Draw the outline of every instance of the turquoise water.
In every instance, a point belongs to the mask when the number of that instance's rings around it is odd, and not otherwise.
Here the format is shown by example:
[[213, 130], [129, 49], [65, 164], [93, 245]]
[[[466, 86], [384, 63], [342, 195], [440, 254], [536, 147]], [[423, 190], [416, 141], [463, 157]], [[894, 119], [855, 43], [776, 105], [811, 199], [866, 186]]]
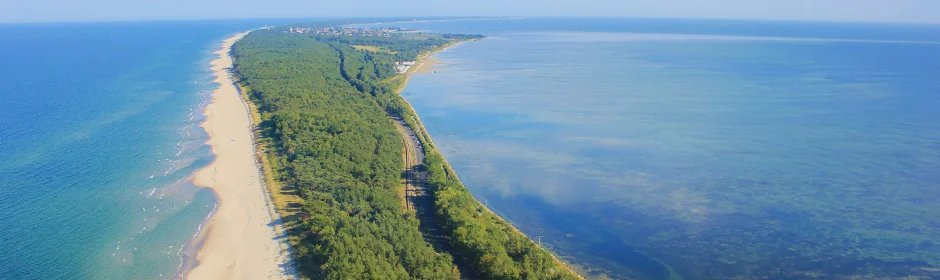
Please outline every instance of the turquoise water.
[[198, 125], [202, 120], [201, 109], [214, 85], [208, 65], [222, 39], [235, 33], [273, 23], [269, 21], [199, 21], [185, 22], [30, 24], [0, 25], [0, 106], [0, 225], [0, 279], [168, 279], [174, 277], [192, 251], [191, 241], [203, 221], [211, 212], [215, 203], [211, 191], [194, 187], [187, 179], [195, 170], [211, 161], [205, 133]]
[[414, 76], [403, 94], [418, 111], [434, 139], [473, 194], [529, 235], [572, 262], [615, 278], [662, 279], [681, 276], [686, 279], [767, 278], [771, 279], [912, 276], [940, 279], [940, 76], [940, 26], [893, 24], [604, 19], [521, 19], [395, 24], [400, 27], [445, 32], [483, 33], [490, 38], [458, 46], [435, 56], [441, 60], [431, 73]]

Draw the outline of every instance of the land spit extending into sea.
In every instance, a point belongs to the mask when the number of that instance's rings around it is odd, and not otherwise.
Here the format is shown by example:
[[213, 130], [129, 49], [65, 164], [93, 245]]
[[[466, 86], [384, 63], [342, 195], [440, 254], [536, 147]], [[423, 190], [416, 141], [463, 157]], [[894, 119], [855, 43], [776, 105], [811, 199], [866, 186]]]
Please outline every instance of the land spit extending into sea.
[[[265, 158], [257, 156], [252, 135], [252, 105], [241, 94], [229, 71], [233, 65], [233, 58], [229, 55], [232, 45], [246, 34], [240, 34], [226, 39], [218, 53], [220, 58], [212, 62], [216, 80], [221, 86], [212, 94], [212, 103], [207, 106], [205, 112], [207, 119], [203, 126], [210, 138], [208, 142], [217, 158], [213, 163], [196, 173], [194, 181], [197, 185], [210, 187], [217, 195], [219, 203], [216, 213], [209, 221], [197, 244], [202, 244], [195, 258], [197, 264], [185, 277], [191, 279], [285, 279], [298, 278], [290, 261], [290, 253], [285, 234], [275, 234], [285, 233], [277, 211], [287, 211], [274, 206], [286, 204], [284, 200], [291, 198], [280, 195], [271, 196], [268, 192], [279, 193], [276, 184], [267, 186], [273, 189], [267, 190], [260, 166], [255, 160]], [[394, 77], [391, 82], [398, 84], [397, 91], [403, 90], [411, 74], [425, 73], [432, 62], [431, 55], [467, 41], [461, 41], [447, 45], [419, 56], [416, 65], [405, 74]], [[427, 152], [440, 155], [413, 108], [405, 101], [407, 111], [412, 112], [416, 125], [411, 128], [416, 130]], [[445, 160], [444, 164], [449, 173], [454, 174], [453, 170]], [[561, 260], [554, 259], [574, 274]]]
[[201, 125], [210, 137], [207, 142], [216, 158], [211, 164], [195, 173], [193, 180], [196, 185], [211, 188], [219, 201], [214, 215], [209, 219], [204, 230], [195, 241], [202, 246], [197, 250], [194, 268], [183, 276], [188, 279], [292, 279], [297, 278], [292, 268], [286, 237], [277, 235], [283, 232], [278, 214], [272, 208], [268, 194], [263, 184], [263, 178], [256, 160], [249, 108], [241, 97], [229, 71], [234, 64], [230, 51], [233, 44], [248, 33], [244, 32], [225, 39], [216, 54], [220, 56], [211, 62], [211, 68], [219, 86], [212, 92], [211, 101], [204, 110], [206, 119]]

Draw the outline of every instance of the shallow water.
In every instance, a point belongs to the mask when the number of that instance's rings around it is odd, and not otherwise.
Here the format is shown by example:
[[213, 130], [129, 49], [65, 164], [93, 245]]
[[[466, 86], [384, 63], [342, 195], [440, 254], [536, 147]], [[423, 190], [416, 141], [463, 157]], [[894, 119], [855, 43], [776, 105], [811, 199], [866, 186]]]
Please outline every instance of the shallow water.
[[0, 109], [0, 193], [0, 270], [4, 279], [168, 279], [178, 272], [185, 257], [193, 252], [191, 239], [215, 206], [211, 191], [194, 187], [187, 179], [196, 170], [212, 160], [203, 130], [198, 126], [202, 120], [202, 107], [215, 86], [208, 65], [222, 39], [231, 34], [273, 23], [256, 21], [30, 24], [0, 25]]
[[399, 27], [445, 32], [483, 33], [490, 38], [441, 52], [435, 71], [413, 77], [403, 94], [415, 107], [437, 143], [473, 194], [528, 234], [572, 262], [614, 277], [709, 279], [728, 277], [798, 278], [812, 276], [834, 277], [863, 275], [940, 277], [940, 222], [940, 95], [940, 25], [924, 25], [621, 19], [523, 19], [394, 24]]

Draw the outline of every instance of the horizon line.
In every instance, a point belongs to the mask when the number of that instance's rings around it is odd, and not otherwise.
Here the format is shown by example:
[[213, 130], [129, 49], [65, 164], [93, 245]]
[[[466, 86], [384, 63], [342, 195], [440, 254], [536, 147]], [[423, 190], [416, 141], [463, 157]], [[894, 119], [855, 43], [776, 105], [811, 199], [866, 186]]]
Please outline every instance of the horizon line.
[[940, 25], [940, 21], [888, 21], [866, 20], [837, 20], [803, 19], [763, 18], [733, 18], [711, 17], [660, 17], [630, 16], [594, 16], [566, 15], [516, 16], [508, 15], [506, 16], [353, 16], [309, 17], [250, 17], [228, 18], [180, 18], [150, 19], [101, 19], [79, 20], [49, 21], [0, 21], [0, 25], [35, 24], [68, 24], [91, 23], [135, 23], [156, 22], [219, 21], [276, 20], [280, 21], [289, 20], [326, 20], [349, 19], [467, 19], [501, 19], [554, 18], [612, 19], [651, 19], [674, 20], [703, 20], [726, 21], [751, 21], [784, 22], [831, 23], [857, 23], [890, 24], [935, 25]]

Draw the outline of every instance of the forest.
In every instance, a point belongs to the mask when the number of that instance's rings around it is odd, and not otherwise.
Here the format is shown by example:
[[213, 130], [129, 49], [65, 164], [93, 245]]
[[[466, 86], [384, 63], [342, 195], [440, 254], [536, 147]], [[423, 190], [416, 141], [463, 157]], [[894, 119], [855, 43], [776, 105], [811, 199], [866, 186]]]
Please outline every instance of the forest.
[[[471, 277], [460, 273], [454, 262], [468, 263], [475, 275], [487, 279], [579, 279], [549, 253], [480, 204], [459, 181], [436, 150], [430, 150], [425, 162], [440, 222], [455, 252], [436, 251], [424, 238], [414, 213], [405, 211], [396, 188], [400, 185], [403, 168], [401, 136], [389, 117], [402, 117], [417, 131], [420, 126], [411, 115], [413, 111], [397, 92], [403, 81], [393, 68], [396, 61], [408, 61], [459, 41], [482, 38], [478, 35], [393, 34], [386, 37], [285, 32], [285, 27], [253, 31], [233, 46], [232, 53], [235, 59], [234, 75], [260, 115], [259, 132], [268, 167], [273, 173], [272, 179], [301, 197], [296, 221], [288, 226], [295, 264], [302, 277], [312, 279], [458, 279]], [[388, 50], [382, 53], [357, 48], [353, 45], [365, 45]], [[421, 135], [425, 146], [432, 147], [429, 136]]]

